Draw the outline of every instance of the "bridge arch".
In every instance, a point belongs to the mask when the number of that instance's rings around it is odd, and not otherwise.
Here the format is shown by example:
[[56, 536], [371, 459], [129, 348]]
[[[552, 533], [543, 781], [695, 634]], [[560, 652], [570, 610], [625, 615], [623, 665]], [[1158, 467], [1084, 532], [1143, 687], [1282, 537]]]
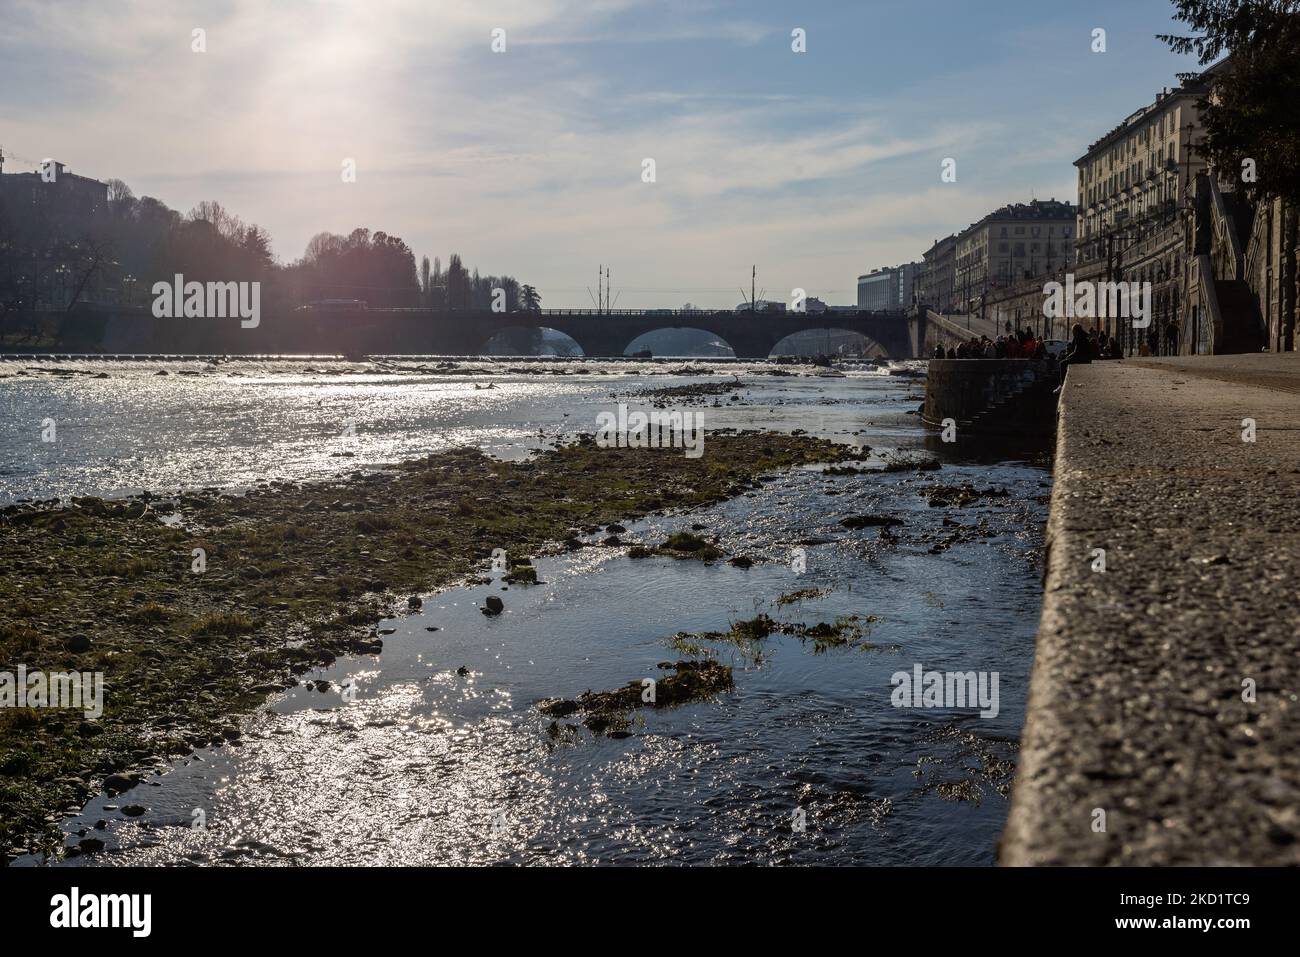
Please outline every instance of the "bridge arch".
[[656, 356], [707, 357], [723, 357], [734, 358], [737, 354], [736, 350], [724, 337], [709, 329], [688, 325], [665, 325], [642, 332], [629, 341], [623, 350], [623, 355], [629, 356], [646, 349]]
[[873, 338], [859, 331], [830, 325], [808, 327], [786, 335], [777, 341], [771, 348], [769, 356], [803, 356], [834, 355], [849, 351], [873, 358], [889, 358], [889, 350]]
[[482, 354], [493, 356], [584, 356], [585, 352], [579, 342], [566, 332], [544, 325], [520, 324], [497, 327], [485, 341], [482, 348]]

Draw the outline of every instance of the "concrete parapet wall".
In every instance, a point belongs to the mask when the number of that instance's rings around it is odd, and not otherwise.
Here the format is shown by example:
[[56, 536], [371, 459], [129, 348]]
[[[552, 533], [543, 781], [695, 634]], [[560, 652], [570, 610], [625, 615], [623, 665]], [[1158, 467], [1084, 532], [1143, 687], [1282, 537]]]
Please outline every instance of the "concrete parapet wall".
[[[1048, 530], [1047, 576], [1019, 766], [999, 859], [1009, 865], [1300, 865], [1300, 611], [1296, 576], [1300, 554], [1300, 356], [1254, 355], [1108, 362], [1070, 368], [1059, 407], [1055, 478]], [[1242, 440], [1247, 418], [1254, 424], [1253, 442]]]
[[926, 424], [937, 425], [947, 418], [965, 422], [1034, 381], [1037, 373], [1033, 361], [1024, 359], [969, 359], [965, 360], [933, 359], [928, 364], [925, 401], [922, 416]]

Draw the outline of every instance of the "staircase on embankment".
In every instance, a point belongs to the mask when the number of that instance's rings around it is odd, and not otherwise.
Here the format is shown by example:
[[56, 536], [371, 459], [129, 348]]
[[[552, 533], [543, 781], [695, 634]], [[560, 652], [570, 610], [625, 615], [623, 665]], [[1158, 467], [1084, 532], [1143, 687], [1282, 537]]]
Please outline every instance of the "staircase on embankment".
[[1188, 291], [1190, 334], [1185, 336], [1183, 352], [1224, 354], [1258, 352], [1268, 342], [1258, 296], [1247, 280], [1245, 258], [1253, 227], [1253, 211], [1240, 194], [1224, 190], [1213, 176], [1202, 174], [1196, 181], [1194, 253]]
[[1215, 281], [1214, 292], [1217, 297], [1218, 312], [1223, 319], [1219, 353], [1247, 353], [1260, 351], [1265, 339], [1257, 297], [1244, 279], [1220, 279]]

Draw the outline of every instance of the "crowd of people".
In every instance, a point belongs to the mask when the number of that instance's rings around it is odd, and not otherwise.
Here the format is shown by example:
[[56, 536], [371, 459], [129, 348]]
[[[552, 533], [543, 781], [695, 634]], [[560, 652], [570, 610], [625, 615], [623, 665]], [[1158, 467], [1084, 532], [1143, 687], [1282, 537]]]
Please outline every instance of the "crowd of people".
[[1013, 334], [1000, 336], [995, 341], [986, 336], [973, 336], [968, 340], [945, 350], [942, 345], [936, 346], [932, 358], [965, 359], [1042, 359], [1048, 355], [1045, 342], [1035, 336], [1031, 330], [1023, 329]]
[[[1123, 358], [1123, 350], [1116, 338], [1097, 328], [1085, 330], [1080, 323], [1072, 325], [1070, 340], [1065, 350], [1058, 357], [1049, 353], [1046, 340], [1036, 338], [1033, 332], [1027, 329], [992, 340], [985, 336], [974, 336], [955, 347], [936, 346], [931, 358], [944, 359], [1026, 359], [1044, 362], [1054, 359], [1062, 385], [1066, 371], [1070, 365], [1090, 363], [1095, 360], [1118, 359]], [[1141, 355], [1151, 354], [1144, 340]], [[1059, 393], [1062, 386], [1058, 385], [1055, 391]]]
[[[1076, 323], [1071, 327], [1070, 338], [1064, 349], [1049, 348], [1049, 340], [1038, 338], [1029, 327], [991, 340], [987, 335], [973, 336], [955, 346], [936, 345], [930, 356], [935, 359], [1031, 359], [1058, 382], [1054, 393], [1059, 394], [1063, 388], [1068, 367], [1077, 364], [1089, 364], [1095, 360], [1124, 359], [1124, 348], [1116, 337], [1097, 327], [1085, 329], [1082, 324]], [[1140, 357], [1180, 354], [1181, 329], [1176, 321], [1157, 325], [1153, 323], [1144, 335], [1134, 335]], [[1055, 345], [1059, 347], [1061, 340], [1055, 340]]]
[[[974, 336], [955, 347], [936, 346], [931, 358], [944, 359], [1042, 359], [1051, 357], [1045, 340], [1036, 337], [1032, 330], [1025, 328], [1013, 334], [999, 336], [995, 341], [986, 336]], [[1123, 358], [1123, 350], [1115, 337], [1095, 328], [1085, 330], [1077, 322], [1071, 329], [1071, 339], [1066, 350], [1060, 357], [1060, 362], [1077, 364], [1097, 360]]]

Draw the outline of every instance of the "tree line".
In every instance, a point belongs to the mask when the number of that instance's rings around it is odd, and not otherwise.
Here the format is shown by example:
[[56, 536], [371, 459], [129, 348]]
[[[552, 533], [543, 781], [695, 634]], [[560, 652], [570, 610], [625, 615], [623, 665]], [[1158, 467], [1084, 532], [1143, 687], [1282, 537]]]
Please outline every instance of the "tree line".
[[[506, 312], [540, 308], [536, 290], [507, 275], [483, 275], [467, 268], [453, 252], [444, 271], [440, 259], [424, 257], [418, 272], [413, 251], [399, 236], [358, 227], [345, 236], [321, 231], [310, 240], [301, 258], [285, 264], [273, 254], [270, 234], [261, 226], [246, 222], [216, 201], [204, 201], [183, 215], [152, 196], [136, 197], [129, 186], [117, 178], [106, 181], [107, 201], [84, 207], [63, 203], [65, 183], [35, 183], [28, 177], [3, 176], [0, 194], [0, 340], [36, 345], [57, 315], [70, 315], [78, 302], [149, 306], [154, 283], [182, 274], [186, 281], [260, 281], [263, 310], [288, 310], [324, 300], [357, 300], [371, 307], [422, 307], [443, 310], [492, 309], [497, 288], [503, 291]], [[48, 187], [50, 202], [40, 198]]]

